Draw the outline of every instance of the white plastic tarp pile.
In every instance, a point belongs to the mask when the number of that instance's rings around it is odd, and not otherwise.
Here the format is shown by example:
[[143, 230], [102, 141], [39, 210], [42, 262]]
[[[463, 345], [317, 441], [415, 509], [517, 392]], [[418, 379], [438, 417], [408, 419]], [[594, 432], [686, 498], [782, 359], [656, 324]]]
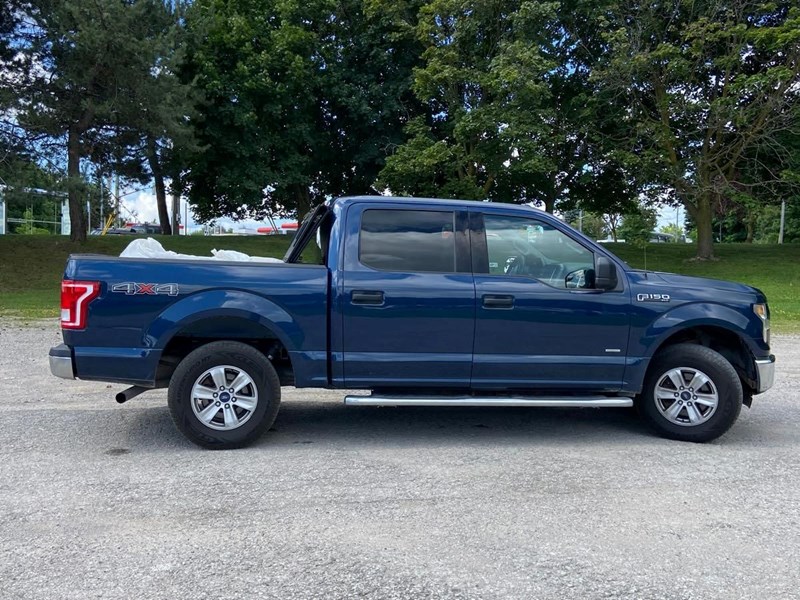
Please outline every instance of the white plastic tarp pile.
[[279, 259], [266, 257], [253, 257], [238, 251], [213, 249], [211, 257], [188, 255], [166, 250], [158, 241], [152, 238], [133, 240], [123, 251], [119, 256], [133, 258], [198, 260], [212, 260], [254, 262], [283, 262]]

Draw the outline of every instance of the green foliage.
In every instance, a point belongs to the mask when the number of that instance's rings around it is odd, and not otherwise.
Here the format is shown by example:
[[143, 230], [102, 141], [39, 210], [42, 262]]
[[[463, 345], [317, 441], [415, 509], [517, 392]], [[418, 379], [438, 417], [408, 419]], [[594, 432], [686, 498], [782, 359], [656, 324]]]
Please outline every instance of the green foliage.
[[403, 23], [405, 7], [413, 14], [414, 2], [396, 4], [384, 11], [375, 2], [315, 0], [198, 0], [186, 14], [189, 38], [184, 76], [201, 90], [205, 99], [199, 110], [204, 117], [197, 125], [198, 139], [205, 149], [191, 158], [191, 171], [185, 176], [196, 215], [203, 221], [225, 215], [236, 217], [305, 213], [309, 207], [332, 195], [374, 193], [373, 184], [387, 149], [400, 142], [403, 119], [416, 106], [409, 90], [411, 68], [418, 62], [419, 50]]
[[[759, 213], [757, 219], [757, 236], [755, 241], [758, 243], [770, 244], [777, 243], [779, 237], [780, 225], [780, 215], [781, 207], [778, 205], [769, 205], [764, 207]], [[800, 199], [795, 199], [795, 202], [788, 202], [786, 206], [784, 237], [784, 243], [800, 243]]]
[[628, 213], [623, 216], [622, 223], [619, 229], [618, 235], [628, 243], [639, 244], [649, 241], [651, 234], [656, 228], [658, 216], [655, 209], [642, 207], [639, 210]]
[[612, 210], [618, 212], [630, 209], [636, 194], [635, 181], [617, 155], [611, 142], [620, 121], [616, 113], [626, 108], [589, 81], [590, 66], [596, 53], [601, 53], [600, 38], [590, 19], [599, 8], [590, 3], [572, 2], [431, 0], [422, 7], [415, 32], [424, 49], [424, 64], [415, 70], [413, 90], [426, 111], [410, 120], [405, 129], [408, 140], [389, 157], [379, 179], [379, 187], [389, 187], [394, 193], [535, 203], [552, 213], [556, 206], [566, 209], [580, 207], [597, 212]]
[[39, 227], [34, 225], [33, 222], [34, 217], [31, 209], [24, 210], [23, 218], [27, 221], [17, 227], [15, 233], [25, 235], [48, 235], [51, 233], [48, 229]]
[[705, 258], [712, 256], [712, 214], [714, 207], [737, 191], [753, 195], [752, 188], [762, 183], [765, 154], [757, 149], [771, 148], [769, 170], [780, 178], [791, 157], [785, 141], [798, 134], [797, 106], [800, 101], [800, 8], [793, 2], [762, 3], [745, 0], [726, 2], [643, 3], [628, 1], [612, 4], [600, 23], [608, 50], [598, 64], [592, 77], [602, 88], [625, 96], [631, 107], [624, 120], [627, 130], [621, 140], [628, 149], [626, 164], [636, 165], [635, 172], [662, 193], [667, 190], [683, 204], [696, 222], [699, 237], [698, 256]]
[[659, 228], [659, 231], [673, 236], [675, 241], [680, 242], [682, 237], [686, 235], [683, 227], [678, 225], [674, 223], [670, 223]]
[[387, 186], [395, 193], [419, 195], [437, 195], [475, 199], [489, 198], [518, 201], [538, 199], [530, 178], [531, 173], [541, 171], [546, 160], [537, 141], [543, 137], [546, 128], [548, 91], [544, 78], [557, 65], [540, 51], [550, 34], [549, 26], [553, 19], [553, 5], [534, 2], [435, 0], [422, 6], [414, 33], [423, 47], [424, 64], [414, 71], [413, 91], [427, 111], [409, 122], [405, 129], [408, 140], [389, 158], [380, 176], [379, 186]]
[[[699, 256], [711, 257], [713, 236], [722, 228], [722, 239], [758, 242], [775, 238], [772, 204], [800, 197], [800, 9], [796, 1], [658, 2], [566, 0], [221, 0], [32, 0], [7, 0], [0, 9], [0, 109], [16, 118], [0, 120], [0, 182], [13, 188], [40, 187], [69, 192], [74, 238], [84, 235], [86, 198], [100, 195], [87, 179], [113, 172], [133, 181], [154, 181], [162, 227], [168, 228], [167, 192], [187, 194], [199, 219], [301, 214], [329, 196], [382, 192], [536, 203], [549, 211], [583, 209], [588, 229], [616, 232], [621, 216], [643, 203], [683, 203], [697, 232]], [[12, 198], [17, 213], [30, 205], [24, 198]], [[63, 170], [66, 149], [67, 181], [48, 173]], [[789, 218], [787, 240], [796, 231]]]
[[602, 215], [585, 211], [581, 218], [580, 211], [574, 209], [564, 213], [563, 217], [565, 221], [574, 228], [580, 231], [590, 238], [596, 240], [605, 239], [607, 234], [607, 229], [604, 221]]

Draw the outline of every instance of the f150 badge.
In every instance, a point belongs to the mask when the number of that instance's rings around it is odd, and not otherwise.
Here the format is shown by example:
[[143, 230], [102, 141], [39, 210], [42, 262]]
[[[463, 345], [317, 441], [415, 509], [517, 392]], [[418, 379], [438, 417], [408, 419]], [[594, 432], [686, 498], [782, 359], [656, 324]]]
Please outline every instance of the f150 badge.
[[670, 295], [666, 294], [637, 294], [637, 301], [642, 302], [670, 302]]
[[162, 295], [177, 296], [179, 293], [179, 286], [176, 284], [161, 284], [147, 283], [125, 282], [112, 285], [112, 292], [119, 293], [123, 293], [127, 295]]

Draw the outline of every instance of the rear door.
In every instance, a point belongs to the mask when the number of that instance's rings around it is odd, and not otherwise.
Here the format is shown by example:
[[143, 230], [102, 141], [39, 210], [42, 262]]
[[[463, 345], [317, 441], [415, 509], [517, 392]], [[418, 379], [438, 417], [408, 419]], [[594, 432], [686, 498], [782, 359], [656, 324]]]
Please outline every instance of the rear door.
[[469, 387], [474, 337], [475, 295], [467, 235], [468, 216], [465, 211], [448, 210], [438, 206], [409, 208], [407, 204], [354, 204], [348, 208], [341, 301], [343, 362], [346, 385], [354, 387]]
[[623, 277], [619, 277], [618, 289], [607, 291], [593, 289], [595, 251], [541, 218], [493, 213], [472, 213], [471, 218], [477, 307], [474, 362], [472, 386], [476, 388], [513, 388], [618, 390], [622, 385], [626, 365], [629, 323], [629, 291], [623, 288]]

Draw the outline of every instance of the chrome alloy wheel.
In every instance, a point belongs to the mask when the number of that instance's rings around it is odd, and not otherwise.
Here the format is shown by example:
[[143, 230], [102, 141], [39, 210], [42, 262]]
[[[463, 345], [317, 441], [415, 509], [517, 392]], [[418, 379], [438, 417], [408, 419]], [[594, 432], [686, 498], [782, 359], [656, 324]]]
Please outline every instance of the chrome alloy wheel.
[[669, 370], [658, 379], [655, 387], [654, 396], [656, 406], [661, 414], [672, 423], [681, 426], [694, 426], [707, 422], [716, 411], [719, 400], [718, 392], [714, 383], [708, 375], [694, 368], [688, 367], [680, 367]]
[[258, 392], [252, 377], [238, 366], [220, 365], [207, 370], [197, 378], [192, 388], [191, 397], [191, 404], [194, 414], [203, 424], [212, 429], [224, 431], [236, 429], [248, 421], [254, 413], [258, 403]]

